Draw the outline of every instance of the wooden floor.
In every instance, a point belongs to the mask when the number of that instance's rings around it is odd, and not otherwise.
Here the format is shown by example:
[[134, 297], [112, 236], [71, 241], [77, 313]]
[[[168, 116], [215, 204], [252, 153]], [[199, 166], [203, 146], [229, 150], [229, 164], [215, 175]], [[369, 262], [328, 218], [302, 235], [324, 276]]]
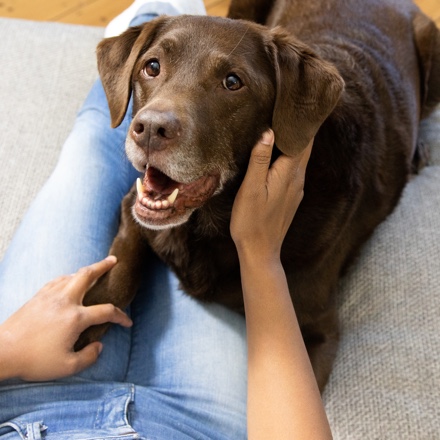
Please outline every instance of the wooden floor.
[[[59, 22], [90, 25], [101, 26], [105, 26], [108, 22], [131, 4], [134, 0], [0, 0], [0, 16], [40, 20], [55, 21]], [[231, 0], [204, 0], [205, 5], [209, 15], [225, 16]]]
[[[111, 19], [132, 3], [132, 0], [0, 0], [0, 16], [39, 20], [55, 21], [60, 22], [80, 24], [102, 26], [106, 25]], [[415, 0], [418, 5], [429, 15], [436, 20], [436, 22], [440, 28], [440, 0]], [[226, 15], [230, 0], [204, 0], [209, 15], [215, 15], [222, 16]]]

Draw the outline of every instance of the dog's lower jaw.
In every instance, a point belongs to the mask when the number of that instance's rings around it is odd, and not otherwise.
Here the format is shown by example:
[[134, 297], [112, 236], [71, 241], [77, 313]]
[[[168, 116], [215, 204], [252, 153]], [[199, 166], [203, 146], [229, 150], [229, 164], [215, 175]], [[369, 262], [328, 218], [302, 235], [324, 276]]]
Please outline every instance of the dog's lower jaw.
[[[154, 230], [158, 231], [172, 228], [177, 227], [187, 222], [191, 215], [195, 210], [197, 208], [187, 208], [182, 212], [178, 214], [173, 214], [174, 208], [170, 208], [161, 212], [157, 215], [158, 219], [153, 219], [150, 215], [147, 220], [147, 218], [142, 216], [138, 211], [140, 209], [149, 209], [145, 207], [140, 207], [140, 203], [136, 200], [132, 208], [132, 215], [135, 220], [139, 225], [148, 229]], [[167, 215], [167, 211], [170, 211], [168, 217], [164, 217]], [[160, 214], [163, 218], [159, 218]]]
[[202, 208], [214, 196], [222, 191], [221, 177], [219, 173], [208, 174], [196, 179], [189, 183], [180, 183], [173, 180], [158, 170], [149, 168], [145, 174], [143, 183], [139, 177], [136, 182], [136, 196], [132, 210], [133, 218], [142, 226], [154, 230], [160, 230], [172, 228], [183, 224], [187, 222], [194, 211]]

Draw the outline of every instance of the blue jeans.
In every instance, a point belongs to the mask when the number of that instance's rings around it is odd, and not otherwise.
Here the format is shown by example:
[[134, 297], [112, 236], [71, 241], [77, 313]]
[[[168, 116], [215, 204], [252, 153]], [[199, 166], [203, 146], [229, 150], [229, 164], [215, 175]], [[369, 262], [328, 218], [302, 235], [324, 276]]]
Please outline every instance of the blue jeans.
[[[246, 352], [245, 325], [242, 317], [218, 305], [202, 304], [180, 292], [175, 276], [158, 260], [148, 264], [141, 288], [129, 311], [134, 323], [130, 330], [114, 325], [104, 337], [104, 349], [97, 363], [77, 376], [47, 383], [30, 383], [11, 381], [0, 383], [0, 440], [42, 439], [55, 440], [78, 439], [246, 439]], [[92, 89], [77, 117], [74, 127], [64, 146], [55, 170], [31, 206], [16, 234], [0, 266], [0, 322], [4, 321], [48, 281], [62, 274], [71, 273], [106, 256], [118, 226], [120, 202], [133, 183], [138, 174], [125, 157], [124, 142], [130, 116], [116, 129], [111, 129], [109, 112], [102, 84], [98, 81]]]

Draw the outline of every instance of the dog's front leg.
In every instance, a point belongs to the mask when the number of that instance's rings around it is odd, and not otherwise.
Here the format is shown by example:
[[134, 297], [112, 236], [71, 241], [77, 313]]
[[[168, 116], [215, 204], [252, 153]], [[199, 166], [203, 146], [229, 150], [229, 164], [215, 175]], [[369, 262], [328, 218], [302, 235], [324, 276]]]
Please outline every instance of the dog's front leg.
[[[111, 247], [110, 254], [117, 257], [118, 263], [93, 286], [87, 293], [84, 300], [84, 305], [88, 306], [96, 304], [111, 303], [123, 310], [131, 303], [139, 287], [142, 271], [151, 252], [148, 242], [142, 234], [142, 229], [134, 220], [131, 211], [135, 196], [131, 190], [124, 198], [122, 204], [120, 227]], [[91, 342], [99, 340], [111, 324], [102, 324], [104, 325], [92, 326], [83, 332], [75, 345], [75, 350], [79, 350]]]

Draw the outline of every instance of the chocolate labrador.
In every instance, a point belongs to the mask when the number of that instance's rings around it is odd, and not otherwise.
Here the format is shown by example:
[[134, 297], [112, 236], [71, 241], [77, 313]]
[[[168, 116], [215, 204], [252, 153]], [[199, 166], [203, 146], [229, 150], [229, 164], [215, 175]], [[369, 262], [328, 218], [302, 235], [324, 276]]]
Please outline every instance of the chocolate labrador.
[[[175, 271], [185, 292], [201, 300], [218, 302], [241, 312], [243, 307], [238, 258], [229, 231], [231, 207], [247, 166], [251, 149], [267, 128], [274, 129], [277, 149], [288, 156], [300, 153], [315, 136], [305, 184], [305, 195], [283, 244], [282, 260], [305, 341], [320, 388], [325, 386], [337, 348], [338, 324], [333, 296], [339, 279], [376, 226], [388, 216], [397, 203], [406, 182], [422, 156], [417, 142], [419, 122], [440, 100], [440, 35], [436, 26], [410, 0], [234, 0], [227, 18], [195, 16], [162, 17], [101, 42], [98, 48], [98, 67], [108, 100], [113, 127], [120, 125], [133, 96], [133, 117], [126, 140], [126, 155], [143, 176], [123, 201], [120, 229], [110, 251], [120, 263], [89, 292], [85, 304], [110, 301], [124, 309], [132, 300], [153, 251]], [[77, 348], [100, 336], [104, 328], [91, 328], [79, 340]]]

